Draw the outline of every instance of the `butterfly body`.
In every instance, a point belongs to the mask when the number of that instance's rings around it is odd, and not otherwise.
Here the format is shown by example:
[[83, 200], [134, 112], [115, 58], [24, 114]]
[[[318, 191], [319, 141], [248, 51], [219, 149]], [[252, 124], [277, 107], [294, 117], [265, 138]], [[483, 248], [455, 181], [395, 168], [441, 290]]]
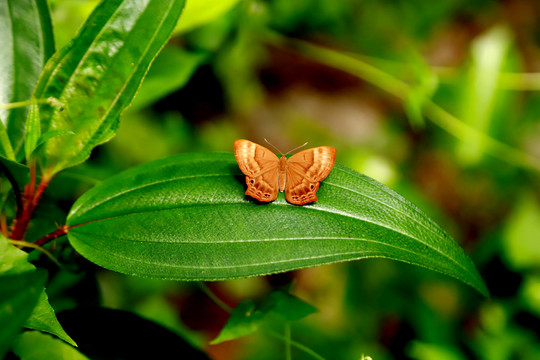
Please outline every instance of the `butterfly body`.
[[334, 165], [336, 151], [333, 147], [323, 146], [302, 151], [288, 158], [283, 154], [279, 158], [270, 150], [262, 146], [247, 140], [240, 139], [235, 142], [235, 156], [241, 170], [246, 176], [247, 189], [246, 194], [260, 201], [267, 202], [275, 200], [278, 195], [278, 191], [285, 192], [286, 200], [292, 204], [303, 205], [317, 200], [316, 193], [319, 187], [319, 182], [327, 176]]

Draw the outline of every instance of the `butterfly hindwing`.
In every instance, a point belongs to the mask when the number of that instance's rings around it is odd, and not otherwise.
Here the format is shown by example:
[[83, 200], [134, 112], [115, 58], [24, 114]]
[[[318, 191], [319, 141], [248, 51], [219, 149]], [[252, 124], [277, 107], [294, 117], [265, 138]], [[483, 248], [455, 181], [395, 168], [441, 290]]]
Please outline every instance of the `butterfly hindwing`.
[[279, 160], [273, 152], [266, 148], [250, 141], [241, 139], [235, 141], [235, 156], [241, 170], [246, 176], [246, 182], [248, 187], [245, 194], [253, 197], [260, 201], [268, 202], [276, 199], [278, 195], [278, 185], [277, 181], [278, 177]]
[[324, 146], [301, 151], [287, 160], [287, 181], [285, 195], [288, 202], [298, 205], [303, 205], [317, 200], [316, 193], [319, 187], [319, 182], [325, 178], [330, 173], [335, 161], [336, 150], [332, 147]]

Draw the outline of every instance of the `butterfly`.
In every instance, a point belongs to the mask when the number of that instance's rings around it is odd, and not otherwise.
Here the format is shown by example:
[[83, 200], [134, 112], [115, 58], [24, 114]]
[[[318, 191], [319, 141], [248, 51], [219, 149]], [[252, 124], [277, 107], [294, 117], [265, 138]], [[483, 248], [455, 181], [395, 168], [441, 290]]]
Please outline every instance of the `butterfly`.
[[316, 147], [299, 152], [287, 159], [284, 153], [279, 158], [270, 150], [249, 140], [239, 139], [234, 142], [235, 157], [241, 170], [246, 176], [247, 189], [245, 194], [263, 202], [269, 202], [275, 200], [278, 195], [278, 190], [285, 193], [286, 200], [290, 203], [297, 205], [303, 205], [317, 200], [316, 193], [319, 187], [319, 182], [327, 177], [335, 162], [336, 150], [328, 146]]

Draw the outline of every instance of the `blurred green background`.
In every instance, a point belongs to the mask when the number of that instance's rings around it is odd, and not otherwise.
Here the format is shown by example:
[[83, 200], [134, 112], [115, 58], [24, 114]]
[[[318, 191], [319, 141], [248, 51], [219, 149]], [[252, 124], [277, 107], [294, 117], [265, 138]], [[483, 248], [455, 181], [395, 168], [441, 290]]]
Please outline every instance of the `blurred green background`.
[[[61, 198], [63, 210], [45, 202], [39, 210], [48, 225], [34, 224], [31, 231], [47, 233], [52, 223], [65, 221], [65, 210], [85, 190], [113, 174], [130, 167], [170, 155], [187, 152], [232, 151], [234, 139], [245, 138], [262, 144], [265, 138], [284, 151], [309, 141], [309, 147], [328, 145], [336, 148], [338, 161], [389, 186], [420, 207], [456, 239], [476, 263], [493, 296], [485, 300], [471, 288], [442, 275], [398, 262], [376, 259], [324, 266], [268, 277], [208, 284], [212, 290], [232, 307], [243, 299], [261, 299], [272, 290], [293, 282], [292, 292], [320, 310], [292, 326], [292, 338], [328, 359], [360, 359], [363, 353], [375, 359], [540, 359], [540, 94], [540, 2], [533, 0], [494, 1], [490, 0], [377, 0], [242, 0], [204, 1], [188, 0], [188, 10], [205, 14], [198, 22], [180, 23], [176, 33], [154, 63], [131, 108], [124, 112], [117, 137], [93, 151], [91, 161], [58, 175], [48, 190]], [[58, 273], [47, 290], [56, 310], [70, 309], [77, 304], [94, 304], [132, 311], [185, 334], [216, 359], [284, 359], [283, 343], [262, 333], [214, 346], [208, 344], [228, 318], [195, 284], [137, 279], [96, 268], [66, 250], [64, 262], [72, 261], [89, 271], [74, 274]], [[97, 2], [93, 1], [55, 0], [50, 2], [58, 49], [70, 40]], [[308, 355], [293, 349], [293, 359], [310, 359]], [[65, 239], [57, 242], [57, 256]]]

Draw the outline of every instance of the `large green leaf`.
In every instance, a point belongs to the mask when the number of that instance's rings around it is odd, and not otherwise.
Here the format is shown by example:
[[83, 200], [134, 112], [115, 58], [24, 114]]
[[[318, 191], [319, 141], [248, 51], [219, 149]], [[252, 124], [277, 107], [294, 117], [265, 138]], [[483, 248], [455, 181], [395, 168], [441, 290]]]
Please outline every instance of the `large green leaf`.
[[1, 359], [9, 349], [13, 340], [20, 331], [25, 322], [30, 315], [39, 298], [45, 279], [44, 273], [38, 273], [34, 271], [12, 275], [4, 276], [0, 276], [0, 325], [0, 357]]
[[[48, 300], [43, 284], [42, 283], [37, 303], [24, 325], [29, 328], [47, 332], [55, 335], [70, 344], [76, 345], [74, 341], [66, 334], [56, 317], [55, 313]], [[36, 267], [27, 261], [28, 254], [10, 244], [4, 236], [0, 235], [0, 276], [5, 276], [30, 272], [36, 272]]]
[[62, 108], [44, 104], [40, 109], [41, 114], [42, 134], [54, 130], [72, 130], [76, 135], [54, 137], [43, 145], [44, 157], [43, 166], [53, 173], [86, 160], [94, 147], [108, 140], [115, 135], [120, 114], [131, 102], [152, 61], [168, 39], [178, 20], [184, 4], [184, 0], [174, 0], [170, 1], [152, 0], [131, 1], [127, 0], [106, 0], [97, 6], [76, 38], [52, 57], [38, 83], [35, 93], [36, 98], [54, 97], [62, 103]]
[[[0, 60], [0, 104], [30, 100], [32, 92], [45, 63], [54, 51], [54, 40], [52, 34], [52, 29], [48, 7], [46, 0], [0, 0], [0, 39], [2, 39], [2, 46]], [[22, 147], [27, 109], [23, 108], [0, 109], [0, 120], [7, 130], [13, 149], [17, 154]], [[9, 155], [2, 151], [0, 146], [0, 155]]]
[[207, 280], [230, 279], [267, 274], [337, 262], [372, 257], [383, 257], [415, 264], [453, 276], [487, 294], [487, 290], [474, 265], [464, 252], [446, 233], [415, 206], [385, 186], [338, 163], [317, 191], [319, 201], [314, 204], [299, 207], [288, 204], [282, 196], [271, 204], [258, 204], [244, 196], [245, 178], [241, 173], [232, 154], [185, 154], [138, 166], [105, 181], [79, 198], [68, 215], [69, 239], [77, 251], [90, 260], [106, 268], [129, 274], [181, 280]]

